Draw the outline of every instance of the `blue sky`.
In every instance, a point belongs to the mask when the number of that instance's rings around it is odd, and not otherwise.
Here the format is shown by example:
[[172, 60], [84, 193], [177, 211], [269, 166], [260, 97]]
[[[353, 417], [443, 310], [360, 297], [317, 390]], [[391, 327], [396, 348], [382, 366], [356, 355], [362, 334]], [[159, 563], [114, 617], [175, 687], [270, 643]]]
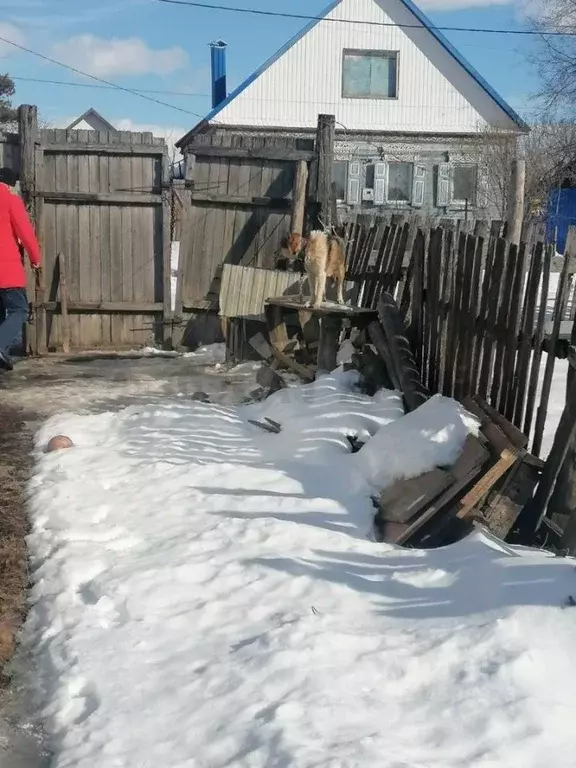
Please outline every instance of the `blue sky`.
[[[1, 68], [14, 76], [17, 89], [15, 103], [36, 103], [44, 119], [60, 127], [92, 106], [111, 122], [124, 129], [160, 129], [176, 135], [189, 129], [210, 107], [209, 41], [222, 37], [228, 44], [228, 80], [230, 89], [238, 84], [306, 23], [161, 4], [155, 0], [0, 0], [0, 36], [126, 87], [186, 93], [195, 95], [149, 94], [193, 114], [186, 114], [125, 93], [109, 90], [28, 82], [25, 78], [60, 80], [85, 85], [88, 80], [0, 42]], [[446, 33], [459, 50], [523, 117], [529, 114], [531, 95], [538, 85], [524, 58], [531, 41], [520, 37], [465, 33]], [[437, 25], [512, 28], [523, 24], [518, 1], [508, 3], [502, 0], [419, 0], [420, 5]], [[314, 14], [323, 11], [327, 0], [224, 0], [223, 4]]]

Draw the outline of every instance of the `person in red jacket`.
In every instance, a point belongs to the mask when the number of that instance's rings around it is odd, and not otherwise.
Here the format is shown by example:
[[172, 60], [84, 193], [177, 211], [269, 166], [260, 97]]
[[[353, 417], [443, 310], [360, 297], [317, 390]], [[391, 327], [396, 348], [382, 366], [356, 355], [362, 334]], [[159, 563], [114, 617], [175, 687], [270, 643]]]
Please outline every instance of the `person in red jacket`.
[[26, 276], [20, 248], [20, 242], [28, 254], [32, 268], [39, 269], [41, 261], [39, 244], [22, 200], [14, 191], [18, 176], [11, 168], [0, 168], [0, 312], [3, 311], [4, 318], [0, 325], [0, 369], [12, 370], [13, 366], [9, 356], [10, 347], [18, 340], [21, 331], [28, 318], [28, 302], [26, 292]]

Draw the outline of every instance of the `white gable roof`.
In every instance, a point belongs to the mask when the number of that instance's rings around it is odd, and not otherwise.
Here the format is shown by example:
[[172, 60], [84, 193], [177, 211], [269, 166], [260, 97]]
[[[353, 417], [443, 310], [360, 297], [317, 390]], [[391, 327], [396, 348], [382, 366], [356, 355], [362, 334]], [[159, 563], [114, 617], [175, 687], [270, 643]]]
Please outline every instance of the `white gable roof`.
[[[487, 125], [505, 130], [526, 130], [525, 124], [504, 101], [457, 52], [410, 0], [336, 0], [319, 21], [315, 21], [292, 40], [238, 88], [197, 127], [210, 123], [236, 126], [314, 128], [319, 113], [335, 114], [337, 123], [349, 130], [440, 133], [472, 133]], [[342, 98], [342, 53], [344, 49], [398, 51], [398, 98], [385, 100]], [[361, 20], [372, 24], [334, 23], [338, 20]]]

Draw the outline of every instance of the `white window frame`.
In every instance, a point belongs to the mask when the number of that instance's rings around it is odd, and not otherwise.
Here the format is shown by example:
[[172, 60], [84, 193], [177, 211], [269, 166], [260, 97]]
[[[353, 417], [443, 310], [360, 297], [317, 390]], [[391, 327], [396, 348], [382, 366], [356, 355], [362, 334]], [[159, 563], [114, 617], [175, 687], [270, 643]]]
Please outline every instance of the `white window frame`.
[[[398, 100], [400, 87], [399, 83], [400, 77], [400, 52], [392, 50], [362, 49], [343, 48], [341, 58], [341, 99], [388, 101]], [[393, 96], [367, 95], [359, 95], [359, 96], [347, 94], [345, 90], [344, 73], [344, 62], [346, 55], [371, 57], [390, 58], [395, 59], [396, 63], [395, 93]]]
[[[390, 206], [401, 207], [411, 206], [413, 198], [415, 174], [417, 165], [413, 160], [408, 160], [392, 158], [387, 161], [386, 197], [386, 201]], [[410, 165], [412, 168], [412, 172], [409, 193], [409, 200], [390, 200], [389, 193], [390, 173], [389, 175], [390, 165]]]

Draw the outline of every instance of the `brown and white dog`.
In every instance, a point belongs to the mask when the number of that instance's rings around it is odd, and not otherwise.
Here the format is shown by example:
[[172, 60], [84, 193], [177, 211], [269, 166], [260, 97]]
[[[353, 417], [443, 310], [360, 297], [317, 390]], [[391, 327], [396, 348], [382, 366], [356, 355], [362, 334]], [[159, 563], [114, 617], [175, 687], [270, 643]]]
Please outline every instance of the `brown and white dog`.
[[322, 231], [313, 231], [306, 239], [295, 233], [291, 234], [288, 240], [288, 250], [294, 257], [304, 250], [304, 265], [310, 288], [311, 296], [307, 306], [319, 307], [325, 299], [326, 278], [330, 278], [336, 283], [337, 291], [337, 303], [344, 304], [343, 289], [345, 277], [345, 248], [344, 241], [336, 235], [329, 235]]

